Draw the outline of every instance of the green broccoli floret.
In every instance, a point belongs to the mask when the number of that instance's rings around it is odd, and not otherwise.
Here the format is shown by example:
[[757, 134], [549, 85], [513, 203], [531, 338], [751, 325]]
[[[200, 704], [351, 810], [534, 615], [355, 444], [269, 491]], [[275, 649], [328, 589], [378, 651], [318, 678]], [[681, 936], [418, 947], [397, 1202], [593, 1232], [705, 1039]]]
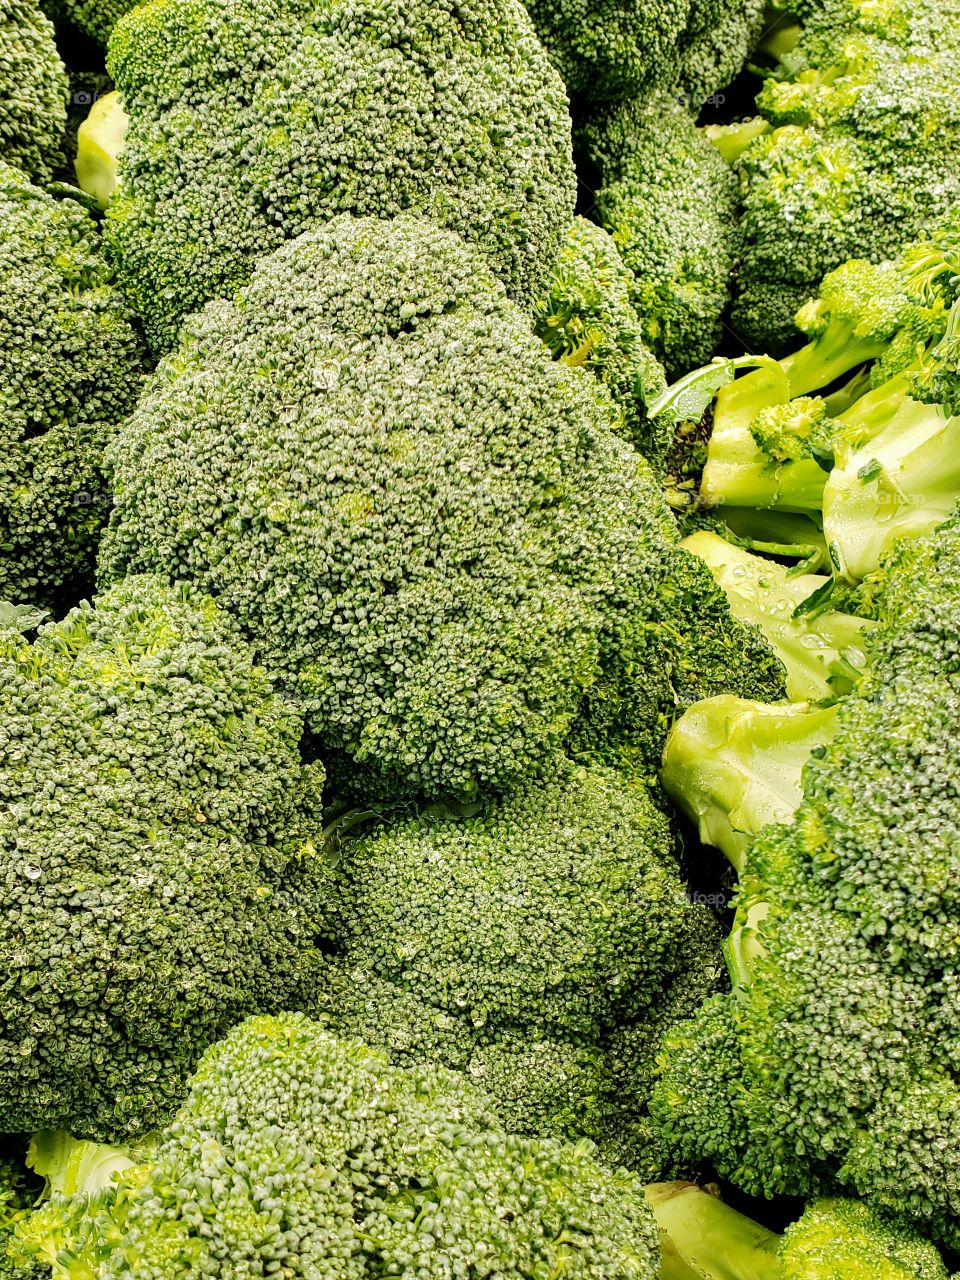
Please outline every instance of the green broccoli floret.
[[718, 929], [711, 913], [697, 902], [687, 913], [684, 966], [641, 1018], [615, 1027], [609, 1034], [546, 1033], [528, 1025], [497, 1025], [495, 1017], [478, 1027], [462, 1011], [439, 1008], [420, 997], [414, 984], [386, 981], [366, 967], [353, 965], [348, 958], [330, 958], [314, 985], [314, 1014], [338, 1035], [361, 1038], [381, 1049], [399, 1066], [432, 1063], [463, 1072], [488, 1095], [506, 1129], [521, 1135], [594, 1140], [604, 1161], [612, 1167], [625, 1166], [648, 1180], [681, 1173], [672, 1153], [652, 1130], [646, 1107], [655, 1081], [657, 1050], [665, 1034], [682, 1018], [690, 1018], [721, 983], [723, 968]]
[[834, 608], [804, 609], [815, 593], [825, 593], [832, 580], [823, 575], [796, 572], [781, 564], [735, 546], [711, 531], [700, 531], [683, 540], [683, 547], [704, 560], [729, 600], [734, 616], [759, 628], [785, 667], [787, 696], [798, 701], [815, 701], [849, 692], [863, 672], [866, 663], [865, 634], [874, 622]]
[[[53, 26], [42, 12], [36, 0], [3, 0], [0, 4], [0, 162], [18, 167], [30, 178], [39, 182], [48, 182], [64, 164], [60, 144], [67, 120], [68, 76], [56, 48]], [[11, 233], [5, 232], [2, 238], [6, 240]]]
[[[956, 1199], [959, 1097], [957, 1040], [958, 896], [957, 762], [949, 747], [960, 721], [960, 650], [956, 644], [960, 603], [960, 523], [954, 520], [933, 535], [899, 542], [870, 587], [879, 625], [869, 634], [870, 664], [858, 690], [837, 704], [831, 740], [811, 753], [802, 773], [802, 794], [794, 815], [762, 830], [748, 849], [728, 955], [735, 992], [714, 999], [688, 1027], [668, 1036], [663, 1076], [651, 1104], [655, 1120], [682, 1157], [712, 1159], [718, 1172], [754, 1194], [807, 1194], [839, 1183], [879, 1211], [902, 1216], [954, 1248], [960, 1237], [960, 1207]], [[702, 776], [692, 765], [686, 776], [695, 800]], [[725, 800], [715, 787], [712, 800], [721, 808]]]
[[827, 20], [810, 5], [811, 30], [766, 83], [758, 99], [759, 110], [772, 127], [745, 149], [736, 162], [743, 187], [743, 252], [731, 322], [745, 344], [777, 355], [789, 346], [794, 332], [778, 296], [783, 286], [795, 303], [804, 290], [812, 295], [821, 276], [853, 257], [877, 262], [892, 257], [956, 205], [960, 196], [960, 112], [953, 87], [960, 79], [960, 41], [955, 20], [944, 21], [940, 5], [923, 0], [896, 0], [886, 5], [842, 4]]
[[106, 45], [112, 29], [122, 16], [134, 8], [141, 0], [42, 0], [43, 9], [55, 23], [67, 22], [80, 32], [102, 45]]
[[317, 1014], [339, 1035], [355, 1036], [384, 1049], [397, 1064], [430, 1062], [463, 1071], [489, 1095], [507, 1128], [525, 1135], [592, 1138], [617, 1163], [660, 1177], [664, 1169], [644, 1115], [655, 1070], [656, 1045], [671, 1022], [691, 1014], [716, 986], [722, 969], [718, 928], [706, 904], [692, 899], [681, 880], [667, 822], [643, 788], [606, 771], [569, 768], [554, 781], [501, 800], [454, 811], [438, 806], [380, 823], [367, 833], [345, 838], [338, 860], [335, 924], [327, 947], [336, 953], [315, 985]]
[[655, 468], [661, 464], [672, 437], [672, 428], [665, 418], [651, 424], [644, 408], [666, 390], [665, 371], [641, 338], [641, 323], [630, 300], [633, 277], [625, 265], [612, 238], [602, 228], [580, 217], [574, 221], [553, 272], [550, 291], [535, 308], [535, 329], [555, 357], [572, 366], [587, 368], [606, 386], [622, 414], [625, 434]]
[[[457, 230], [483, 248], [513, 297], [526, 305], [542, 295], [572, 216], [575, 190], [566, 99], [561, 81], [541, 49], [520, 0], [471, 0], [471, 4], [397, 0], [319, 0], [312, 5], [256, 0], [151, 0], [120, 19], [110, 39], [108, 61], [128, 122], [104, 234], [121, 284], [157, 352], [172, 347], [183, 318], [213, 297], [230, 296], [249, 279], [256, 258], [344, 211], [387, 218], [408, 209]], [[84, 131], [83, 147], [98, 143], [96, 128]]]
[[7, 743], [0, 770], [4, 997], [0, 1011], [0, 1128], [9, 1132], [69, 1126], [77, 1133], [102, 1139], [143, 1133], [168, 1116], [181, 1099], [185, 1079], [206, 1046], [246, 1013], [288, 1006], [309, 983], [329, 872], [310, 842], [320, 829], [321, 769], [300, 761], [302, 714], [274, 693], [265, 673], [253, 665], [234, 628], [210, 601], [152, 578], [132, 578], [55, 624], [43, 625], [32, 645], [10, 624], [0, 634], [0, 740]]
[[655, 479], [639, 454], [613, 433], [616, 411], [600, 383], [555, 361], [478, 256], [454, 234], [405, 215], [388, 222], [345, 216], [292, 242], [264, 261], [234, 303], [214, 303], [189, 323], [181, 348], [164, 361], [108, 454], [117, 498], [100, 560], [105, 581], [141, 569], [200, 584], [235, 615], [263, 661], [299, 697], [326, 755], [351, 761], [353, 792], [471, 796], [551, 772], [565, 745], [590, 759], [628, 760], [650, 777], [676, 709], [704, 693], [734, 691], [757, 697], [780, 697], [782, 670], [760, 635], [737, 623], [705, 567], [682, 551]]
[[0, 164], [0, 456], [0, 598], [16, 601], [52, 603], [89, 577], [99, 533], [109, 513], [110, 498], [101, 466], [107, 435], [134, 404], [140, 383], [140, 348], [123, 301], [111, 286], [95, 222], [78, 200], [50, 195], [31, 184], [14, 168]]
[[610, 0], [587, 6], [575, 0], [525, 0], [538, 33], [560, 71], [570, 92], [594, 102], [627, 99], [658, 89], [673, 90], [688, 98], [694, 111], [712, 94], [729, 84], [743, 66], [762, 25], [764, 6], [759, 0], [669, 0], [665, 3], [652, 3], [648, 0]]
[[582, 128], [581, 145], [600, 176], [595, 200], [598, 220], [610, 232], [634, 278], [631, 299], [642, 324], [642, 338], [675, 377], [711, 358], [721, 335], [720, 318], [729, 300], [732, 273], [739, 246], [736, 210], [738, 196], [735, 177], [710, 142], [700, 134], [689, 111], [673, 94], [659, 93], [595, 114]]
[[643, 787], [622, 781], [612, 772], [571, 769], [551, 783], [524, 790], [463, 817], [433, 811], [377, 829], [343, 848], [339, 862], [335, 936], [349, 959], [477, 1026], [525, 1026], [541, 1032], [591, 1035], [646, 1012], [662, 989], [665, 976], [682, 966], [688, 934], [698, 912], [690, 906], [674, 860], [668, 824]]
[[748, 1280], [947, 1280], [946, 1268], [936, 1248], [908, 1226], [881, 1218], [858, 1200], [826, 1198], [813, 1201], [781, 1237], [723, 1202], [719, 1196], [694, 1183], [676, 1182], [648, 1186], [647, 1195], [660, 1231], [662, 1255], [661, 1280], [730, 1280], [731, 1276]]
[[54, 1274], [65, 1280], [81, 1277], [196, 1280], [220, 1274], [339, 1275], [365, 1280], [387, 1275], [433, 1280], [438, 1276], [495, 1274], [529, 1280], [561, 1275], [576, 1280], [656, 1280], [659, 1260], [656, 1228], [639, 1179], [600, 1167], [587, 1147], [513, 1137], [503, 1130], [483, 1099], [459, 1076], [436, 1067], [398, 1068], [357, 1040], [339, 1040], [301, 1015], [249, 1019], [206, 1054], [193, 1077], [191, 1093], [149, 1162], [125, 1171], [104, 1192], [50, 1200], [27, 1236], [49, 1260], [58, 1246]]

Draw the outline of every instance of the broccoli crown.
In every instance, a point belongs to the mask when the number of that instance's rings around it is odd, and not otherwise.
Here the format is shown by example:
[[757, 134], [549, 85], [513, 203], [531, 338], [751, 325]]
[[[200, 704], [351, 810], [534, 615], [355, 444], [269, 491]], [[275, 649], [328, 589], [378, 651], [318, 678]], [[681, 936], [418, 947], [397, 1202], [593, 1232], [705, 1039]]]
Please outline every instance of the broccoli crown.
[[80, 32], [102, 45], [106, 44], [113, 28], [122, 16], [136, 6], [139, 0], [42, 0], [43, 9], [55, 23], [68, 22]]
[[301, 1015], [249, 1019], [208, 1052], [197, 1069], [189, 1097], [164, 1136], [154, 1161], [111, 1196], [59, 1203], [63, 1220], [92, 1213], [97, 1241], [117, 1242], [96, 1271], [104, 1280], [128, 1276], [143, 1280], [194, 1280], [228, 1270], [238, 1276], [253, 1268], [297, 1278], [321, 1274], [357, 1278], [402, 1274], [414, 1280], [495, 1271], [506, 1280], [532, 1280], [552, 1274], [601, 1280], [655, 1280], [660, 1262], [656, 1230], [637, 1179], [600, 1168], [587, 1147], [513, 1137], [502, 1130], [484, 1101], [457, 1075], [436, 1067], [398, 1068], [357, 1040], [339, 1040]]
[[960, 525], [955, 520], [932, 536], [901, 542], [872, 587], [879, 626], [869, 635], [872, 663], [857, 692], [837, 705], [835, 733], [803, 769], [803, 796], [790, 822], [766, 828], [750, 847], [729, 951], [735, 962], [736, 989], [679, 1034], [666, 1055], [664, 1078], [652, 1105], [667, 1136], [715, 1161], [719, 1172], [755, 1193], [807, 1193], [832, 1183], [849, 1187], [876, 1209], [906, 1217], [954, 1246], [960, 1237], [956, 1158], [958, 1101], [956, 1022], [958, 955], [958, 833], [956, 761], [945, 747], [960, 726], [960, 649], [956, 640], [960, 594]]
[[[617, 416], [602, 385], [554, 361], [478, 257], [454, 234], [408, 216], [386, 223], [347, 215], [277, 250], [233, 303], [214, 303], [189, 324], [181, 349], [166, 359], [109, 450], [117, 500], [101, 559], [105, 579], [136, 567], [203, 584], [239, 621], [265, 662], [301, 700], [323, 748], [358, 761], [357, 789], [469, 795], [551, 769], [567, 735], [614, 756], [621, 728], [649, 771], [680, 690], [701, 676], [700, 662], [716, 664], [704, 681], [755, 680], [776, 661], [736, 625], [706, 569], [695, 584], [700, 612], [692, 616], [675, 572], [704, 568], [678, 550], [672, 521], [646, 463], [608, 429]], [[715, 651], [699, 650], [709, 623]], [[589, 733], [594, 714], [607, 734]]]
[[409, 209], [455, 229], [483, 247], [513, 297], [528, 304], [541, 295], [572, 215], [575, 187], [564, 87], [542, 52], [519, 0], [471, 0], [470, 4], [416, 0], [270, 0], [154, 0], [121, 18], [110, 39], [108, 65], [130, 120], [105, 233], [122, 285], [158, 351], [172, 346], [183, 318], [214, 296], [229, 296], [249, 278], [255, 258], [342, 212], [388, 217]]
[[763, 6], [758, 0], [612, 0], [586, 6], [581, 0], [525, 0], [538, 33], [560, 71], [570, 92], [598, 102], [631, 98], [659, 88], [678, 90], [696, 109], [711, 94], [727, 85], [741, 69], [762, 24]]
[[478, 1027], [465, 1010], [440, 1008], [424, 999], [413, 982], [385, 980], [347, 955], [328, 959], [322, 976], [314, 983], [312, 1013], [339, 1035], [359, 1038], [384, 1050], [399, 1065], [433, 1063], [463, 1072], [489, 1096], [504, 1126], [513, 1133], [573, 1140], [591, 1138], [610, 1167], [626, 1166], [649, 1180], [677, 1172], [672, 1153], [653, 1133], [646, 1109], [656, 1074], [656, 1049], [668, 1029], [681, 1018], [691, 1017], [702, 1002], [717, 989], [723, 970], [718, 930], [712, 914], [700, 903], [686, 909], [683, 968], [672, 978], [663, 970], [664, 991], [642, 1016], [609, 1032], [571, 1033], [551, 1028], [545, 1031], [527, 1021], [514, 1025], [499, 1023], [495, 1015]]
[[69, 198], [58, 199], [31, 185], [17, 170], [0, 163], [0, 454], [0, 599], [51, 602], [61, 587], [89, 572], [98, 535], [110, 506], [102, 471], [102, 455], [108, 431], [132, 408], [138, 390], [140, 348], [121, 300], [110, 286], [95, 222], [80, 204]]
[[960, 150], [960, 113], [953, 87], [960, 77], [960, 45], [955, 22], [940, 17], [939, 6], [927, 4], [845, 5], [826, 22], [817, 23], [758, 97], [758, 108], [774, 128], [754, 140], [738, 158], [744, 201], [742, 228], [744, 247], [734, 318], [745, 344], [779, 354], [790, 335], [776, 297], [776, 282], [783, 282], [795, 299], [799, 289], [812, 293], [819, 278], [849, 258], [891, 259], [957, 204], [960, 193], [957, 160]]
[[815, 1280], [824, 1274], [824, 1265], [828, 1264], [847, 1280], [947, 1280], [946, 1269], [937, 1249], [909, 1226], [881, 1217], [860, 1200], [831, 1197], [814, 1201], [805, 1208], [803, 1215], [786, 1229], [779, 1250], [782, 1280]]
[[339, 1035], [357, 1036], [384, 1049], [398, 1064], [432, 1062], [463, 1071], [489, 1094], [506, 1128], [522, 1134], [592, 1138], [612, 1160], [660, 1176], [662, 1155], [650, 1137], [644, 1111], [654, 1077], [654, 1046], [672, 1020], [687, 1015], [715, 988], [722, 967], [717, 926], [706, 905], [690, 899], [681, 881], [665, 819], [642, 788], [608, 771], [571, 768], [551, 783], [464, 811], [437, 806], [379, 824], [341, 847], [325, 976], [315, 983], [316, 1013]]
[[2, 0], [0, 7], [0, 162], [21, 168], [27, 176], [39, 182], [49, 181], [64, 163], [60, 145], [67, 120], [68, 77], [55, 46], [53, 27], [35, 0]]
[[693, 116], [673, 94], [657, 93], [596, 113], [582, 128], [582, 147], [600, 173], [595, 205], [600, 223], [610, 232], [634, 278], [630, 297], [641, 323], [641, 336], [674, 377], [710, 359], [719, 342], [721, 315], [729, 301], [733, 268], [738, 249], [736, 177], [711, 143], [697, 130]]
[[625, 434], [654, 467], [660, 466], [671, 441], [672, 428], [665, 418], [651, 423], [644, 408], [667, 389], [663, 367], [641, 339], [642, 325], [630, 300], [633, 278], [610, 235], [598, 226], [580, 217], [574, 220], [554, 269], [549, 291], [535, 308], [535, 329], [556, 358], [576, 367], [585, 367], [604, 383], [622, 414]]
[[277, 695], [212, 602], [151, 578], [131, 578], [56, 624], [43, 625], [32, 645], [8, 622], [0, 636], [0, 739], [5, 745], [0, 769], [4, 996], [0, 1026], [0, 1128], [9, 1131], [65, 1126], [98, 1139], [147, 1131], [177, 1106], [188, 1073], [207, 1045], [247, 1012], [283, 1006], [309, 977], [312, 943], [323, 906], [324, 864], [312, 855], [311, 834], [320, 827], [320, 770], [300, 763], [301, 716]]
[[692, 913], [674, 861], [668, 824], [642, 786], [621, 781], [613, 772], [572, 769], [555, 780], [487, 804], [469, 818], [431, 812], [380, 828], [344, 848], [339, 867], [337, 937], [352, 960], [477, 1025], [526, 1024], [537, 1029], [592, 1034], [645, 1011], [662, 989], [663, 975], [679, 968]]

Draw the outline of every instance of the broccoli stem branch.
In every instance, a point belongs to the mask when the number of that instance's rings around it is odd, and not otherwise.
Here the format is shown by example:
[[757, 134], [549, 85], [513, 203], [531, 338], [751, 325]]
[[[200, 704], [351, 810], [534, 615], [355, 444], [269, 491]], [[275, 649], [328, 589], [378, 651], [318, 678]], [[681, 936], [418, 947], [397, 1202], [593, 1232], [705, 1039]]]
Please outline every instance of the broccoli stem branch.
[[666, 740], [660, 777], [669, 796], [697, 825], [701, 840], [720, 849], [740, 875], [749, 845], [760, 830], [771, 822], [789, 822], [802, 797], [802, 771], [813, 749], [828, 742], [836, 730], [837, 707], [813, 707], [806, 703], [763, 704], [725, 694], [696, 703], [677, 721]]
[[694, 1183], [676, 1182], [648, 1185], [646, 1195], [661, 1231], [661, 1280], [778, 1280], [780, 1269], [778, 1254], [781, 1237], [725, 1204], [716, 1196]]

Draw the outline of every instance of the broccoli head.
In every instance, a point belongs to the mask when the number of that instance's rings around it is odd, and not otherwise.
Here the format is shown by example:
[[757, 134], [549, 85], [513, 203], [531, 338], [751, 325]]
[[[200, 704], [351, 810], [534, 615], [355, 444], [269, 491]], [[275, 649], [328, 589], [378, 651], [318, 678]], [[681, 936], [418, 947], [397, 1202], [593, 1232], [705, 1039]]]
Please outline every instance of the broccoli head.
[[600, 177], [595, 199], [598, 220], [611, 234], [634, 278], [630, 297], [641, 324], [641, 337], [675, 377], [711, 358], [721, 335], [720, 318], [730, 298], [733, 268], [738, 251], [736, 179], [713, 145], [697, 130], [693, 116], [676, 96], [661, 91], [594, 114], [582, 127], [579, 143]]
[[645, 1119], [657, 1041], [671, 1021], [691, 1013], [715, 987], [722, 967], [718, 929], [706, 905], [692, 900], [680, 877], [667, 822], [644, 788], [611, 772], [570, 767], [555, 780], [482, 805], [431, 808], [382, 820], [365, 833], [344, 836], [337, 861], [334, 922], [328, 948], [336, 952], [317, 986], [317, 1013], [337, 1032], [381, 1046], [398, 1063], [434, 1062], [463, 1071], [487, 1092], [508, 1129], [522, 1134], [593, 1138], [615, 1163], [661, 1173]]
[[104, 1139], [145, 1132], [164, 1119], [180, 1101], [185, 1080], [204, 1048], [247, 1012], [284, 1007], [310, 979], [313, 944], [323, 910], [324, 865], [310, 843], [320, 825], [320, 768], [300, 764], [301, 715], [273, 692], [265, 673], [252, 664], [234, 629], [208, 600], [148, 577], [130, 579], [56, 624], [44, 625], [31, 645], [7, 618], [0, 638], [0, 738], [6, 744], [0, 772], [4, 995], [0, 1017], [0, 1128], [12, 1132], [69, 1125], [77, 1133]]
[[[410, 209], [452, 228], [483, 247], [513, 297], [528, 304], [541, 295], [572, 215], [576, 183], [570, 153], [570, 126], [562, 83], [542, 52], [520, 0], [471, 0], [470, 4], [416, 0], [319, 0], [314, 4], [253, 0], [154, 0], [122, 17], [110, 39], [108, 61], [128, 123], [104, 234], [124, 289], [157, 351], [171, 347], [184, 317], [215, 296], [229, 296], [249, 278], [255, 258], [344, 211], [387, 218]], [[96, 144], [96, 130], [84, 132], [84, 145]]]
[[525, 0], [537, 30], [560, 71], [570, 92], [595, 102], [632, 98], [660, 88], [687, 96], [695, 111], [711, 94], [727, 85], [743, 67], [750, 49], [761, 28], [764, 7], [759, 0], [608, 0], [590, 5], [582, 0]]
[[105, 581], [136, 568], [204, 585], [239, 621], [263, 661], [300, 698], [323, 751], [351, 762], [354, 792], [469, 796], [551, 770], [567, 739], [590, 758], [633, 759], [649, 776], [678, 703], [709, 692], [782, 687], [779, 666], [760, 636], [736, 623], [706, 568], [678, 548], [675, 528], [647, 464], [609, 429], [618, 417], [601, 383], [554, 360], [478, 256], [454, 234], [406, 215], [386, 222], [344, 216], [271, 254], [233, 303], [216, 302], [189, 323], [181, 347], [163, 362], [109, 451], [116, 503], [100, 561]]
[[893, 0], [889, 5], [839, 5], [827, 20], [813, 16], [812, 29], [763, 88], [757, 105], [770, 128], [746, 147], [736, 162], [743, 186], [743, 254], [731, 321], [747, 346], [780, 355], [793, 337], [789, 316], [776, 297], [781, 284], [795, 302], [799, 292], [813, 293], [820, 278], [850, 258], [889, 259], [947, 214], [960, 198], [960, 112], [953, 87], [960, 78], [960, 41], [955, 20], [944, 20], [940, 5], [926, 0]]
[[215, 1274], [335, 1275], [356, 1280], [400, 1274], [412, 1280], [491, 1273], [523, 1280], [562, 1275], [573, 1280], [656, 1280], [660, 1261], [656, 1228], [639, 1179], [600, 1167], [587, 1147], [513, 1137], [503, 1130], [483, 1099], [458, 1075], [436, 1067], [399, 1068], [358, 1040], [337, 1039], [302, 1015], [250, 1018], [207, 1052], [197, 1069], [186, 1101], [149, 1160], [120, 1171], [109, 1186], [89, 1195], [56, 1196], [34, 1216], [26, 1236], [42, 1258], [106, 1280], [134, 1277], [138, 1280], [197, 1280]]
[[[650, 1105], [663, 1133], [683, 1154], [712, 1160], [719, 1172], [753, 1194], [809, 1194], [832, 1185], [848, 1188], [876, 1210], [904, 1217], [954, 1248], [960, 1238], [957, 1153], [960, 1149], [957, 1023], [960, 919], [956, 759], [947, 748], [960, 727], [960, 525], [954, 519], [933, 535], [900, 541], [870, 585], [878, 626], [867, 636], [871, 663], [856, 690], [836, 705], [832, 734], [805, 761], [796, 811], [765, 827], [765, 814], [754, 815], [761, 829], [747, 849], [734, 926], [726, 947], [734, 993], [713, 999], [692, 1022], [668, 1034], [663, 1077]], [[692, 768], [681, 786], [700, 787], [700, 776]], [[723, 806], [720, 788], [713, 788], [713, 803]]]
[[336, 937], [350, 959], [477, 1026], [524, 1025], [544, 1031], [592, 1035], [646, 1011], [664, 987], [664, 976], [681, 967], [695, 909], [689, 905], [674, 859], [668, 824], [641, 785], [623, 781], [613, 772], [572, 769], [549, 782], [485, 805], [469, 817], [432, 811], [382, 827], [344, 846], [338, 869]]
[[140, 381], [140, 347], [122, 300], [111, 286], [95, 222], [80, 202], [41, 191], [10, 166], [0, 165], [0, 536], [0, 599], [52, 603], [63, 589], [89, 576], [99, 533], [109, 511], [109, 498], [102, 470], [102, 456], [108, 432], [134, 405]]
[[555, 357], [572, 366], [587, 368], [606, 386], [622, 415], [624, 433], [655, 468], [661, 464], [671, 440], [673, 430], [665, 418], [656, 423], [649, 421], [644, 408], [666, 390], [665, 371], [641, 338], [642, 325], [630, 299], [633, 280], [611, 236], [597, 225], [579, 217], [574, 220], [555, 266], [549, 292], [535, 307], [535, 329]]
[[[60, 145], [67, 121], [68, 76], [58, 54], [54, 38], [54, 28], [35, 0], [3, 0], [0, 4], [0, 162], [18, 167], [30, 178], [39, 182], [49, 181], [64, 163]], [[4, 241], [12, 233], [4, 233]]]
[[67, 22], [83, 34], [101, 45], [106, 45], [112, 29], [121, 17], [135, 7], [139, 0], [42, 0], [42, 8], [55, 23]]

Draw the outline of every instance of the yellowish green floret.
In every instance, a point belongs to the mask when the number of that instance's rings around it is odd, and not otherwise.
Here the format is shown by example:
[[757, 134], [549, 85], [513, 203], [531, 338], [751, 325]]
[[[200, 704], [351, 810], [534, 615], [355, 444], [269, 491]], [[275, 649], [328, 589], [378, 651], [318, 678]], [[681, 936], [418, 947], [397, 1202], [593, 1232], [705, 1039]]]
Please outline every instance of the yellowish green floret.
[[586, 1143], [576, 1146], [509, 1136], [490, 1112], [488, 1103], [460, 1077], [437, 1067], [398, 1068], [357, 1040], [339, 1040], [301, 1015], [246, 1020], [206, 1054], [193, 1079], [190, 1093], [150, 1161], [123, 1171], [109, 1189], [51, 1201], [28, 1236], [49, 1259], [56, 1248], [56, 1279], [202, 1280], [213, 1275], [340, 1275], [360, 1280], [395, 1274], [418, 1280], [491, 1273], [522, 1280], [561, 1275], [578, 1280], [657, 1280], [659, 1253], [656, 1229], [639, 1180], [600, 1167]]

